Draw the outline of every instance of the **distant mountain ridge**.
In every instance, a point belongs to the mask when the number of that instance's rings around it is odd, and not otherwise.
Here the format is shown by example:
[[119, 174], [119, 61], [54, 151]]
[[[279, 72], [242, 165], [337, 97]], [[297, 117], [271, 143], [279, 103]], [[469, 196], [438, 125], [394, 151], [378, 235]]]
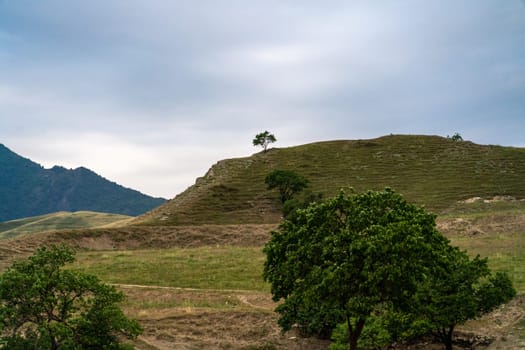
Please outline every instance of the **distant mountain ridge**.
[[48, 170], [34, 162], [15, 153], [0, 143], [0, 222], [10, 220], [63, 211], [73, 212], [83, 210], [102, 212], [135, 216], [146, 212], [164, 203], [166, 199], [160, 198], [154, 198], [112, 182], [84, 167], [69, 170], [58, 165]]

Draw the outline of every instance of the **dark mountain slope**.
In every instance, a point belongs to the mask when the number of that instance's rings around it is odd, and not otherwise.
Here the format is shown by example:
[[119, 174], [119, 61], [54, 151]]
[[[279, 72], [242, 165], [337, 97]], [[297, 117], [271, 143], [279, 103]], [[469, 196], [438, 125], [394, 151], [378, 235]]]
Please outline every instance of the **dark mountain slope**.
[[521, 199], [525, 198], [525, 148], [478, 145], [468, 141], [456, 141], [436, 136], [394, 135], [370, 140], [340, 141], [322, 142], [281, 149], [272, 149], [265, 153], [261, 152], [250, 157], [224, 160], [212, 166], [205, 176], [197, 180], [196, 184], [162, 206], [136, 219], [134, 223], [149, 225], [170, 225], [216, 223], [220, 224], [247, 223], [275, 223], [280, 221], [280, 206], [277, 191], [268, 191], [264, 183], [265, 176], [274, 169], [292, 170], [310, 180], [310, 189], [328, 196], [334, 195], [342, 188], [353, 187], [356, 191], [379, 190], [387, 186], [401, 193], [408, 199], [439, 213], [461, 200], [476, 197], [491, 198], [495, 196], [511, 196]]
[[79, 168], [71, 170], [56, 166], [51, 169], [46, 169], [28, 159], [21, 157], [0, 144], [0, 221], [4, 221], [62, 211], [74, 211], [85, 210], [130, 215], [139, 215], [164, 203], [165, 199], [149, 197], [137, 191], [126, 188], [108, 180], [85, 168]]

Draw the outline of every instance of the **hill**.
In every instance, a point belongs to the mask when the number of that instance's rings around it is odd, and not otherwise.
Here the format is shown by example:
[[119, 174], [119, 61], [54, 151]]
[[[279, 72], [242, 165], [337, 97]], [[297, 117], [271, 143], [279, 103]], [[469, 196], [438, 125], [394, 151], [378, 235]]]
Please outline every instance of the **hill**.
[[204, 177], [197, 179], [196, 184], [163, 205], [136, 219], [134, 224], [147, 225], [230, 224], [253, 223], [276, 223], [280, 221], [280, 204], [276, 191], [268, 191], [264, 183], [265, 176], [274, 169], [292, 170], [310, 180], [310, 190], [332, 196], [342, 188], [353, 187], [356, 191], [377, 190], [390, 187], [404, 195], [408, 200], [427, 207], [431, 211], [442, 213], [459, 201], [475, 197], [490, 198], [497, 196], [510, 196], [520, 199], [525, 197], [525, 149], [490, 145], [479, 145], [466, 141], [458, 141], [436, 136], [392, 135], [369, 140], [337, 141], [320, 142], [282, 149], [276, 148], [244, 158], [222, 160], [211, 167]]
[[58, 230], [72, 229], [89, 228], [106, 227], [114, 225], [118, 223], [124, 223], [133, 217], [117, 214], [100, 213], [84, 211], [78, 212], [61, 212], [33, 217], [14, 220], [0, 223], [0, 239], [16, 237], [24, 234]]
[[74, 212], [84, 210], [136, 216], [160, 205], [166, 201], [161, 198], [153, 198], [134, 190], [123, 187], [100, 176], [88, 169], [82, 167], [72, 170], [57, 166], [50, 169], [45, 169], [40, 165], [18, 155], [0, 144], [0, 221], [4, 221], [63, 211]]
[[[525, 290], [525, 206], [523, 180], [525, 173], [525, 150], [520, 148], [475, 145], [469, 142], [454, 142], [446, 138], [421, 136], [391, 136], [372, 140], [325, 142], [270, 151], [239, 159], [224, 160], [213, 166], [194, 186], [159, 208], [133, 220], [135, 225], [42, 232], [0, 240], [0, 270], [5, 269], [14, 260], [28, 255], [41, 244], [63, 243], [78, 249], [78, 260], [71, 268], [97, 275], [105, 282], [115, 284], [129, 297], [124, 306], [127, 315], [139, 319], [146, 332], [135, 342], [138, 350], [166, 350], [176, 348], [239, 349], [327, 349], [327, 342], [302, 338], [293, 333], [281, 334], [268, 287], [261, 279], [264, 257], [262, 247], [280, 220], [278, 193], [265, 189], [264, 176], [274, 168], [291, 169], [310, 179], [312, 191], [322, 191], [327, 196], [336, 193], [340, 187], [352, 186], [359, 191], [390, 186], [402, 193], [410, 200], [423, 204], [439, 214], [437, 226], [454, 244], [474, 255], [488, 256], [491, 269], [508, 272], [520, 295], [516, 300], [487, 316], [468, 323], [460, 328], [458, 333], [466, 343], [457, 349], [522, 349], [524, 344]], [[424, 338], [423, 343], [395, 346], [401, 350], [417, 348], [441, 349]], [[479, 335], [494, 342], [488, 347], [467, 344], [470, 338], [477, 342]]]
[[[26, 256], [43, 243], [63, 243], [76, 248], [78, 261], [73, 265], [74, 269], [97, 275], [105, 282], [117, 284], [128, 298], [124, 306], [127, 314], [139, 320], [146, 332], [137, 340], [136, 348], [144, 350], [193, 349], [328, 349], [328, 343], [312, 339], [304, 339], [293, 333], [281, 334], [277, 324], [277, 315], [271, 311], [278, 305], [272, 302], [268, 285], [262, 283], [261, 276], [264, 258], [261, 246], [270, 238], [270, 231], [277, 225], [206, 225], [180, 226], [142, 226], [47, 232], [0, 240], [0, 270], [5, 269], [14, 259]], [[508, 272], [521, 296], [509, 304], [484, 317], [468, 323], [460, 328], [458, 335], [464, 339], [464, 346], [457, 345], [456, 349], [524, 349], [525, 297], [525, 201], [500, 198], [495, 200], [472, 200], [457, 203], [447, 214], [438, 217], [438, 227], [452, 242], [473, 255], [480, 254], [488, 257], [492, 269]], [[397, 345], [396, 349], [441, 349], [440, 344], [432, 344], [425, 338], [421, 344]], [[468, 340], [481, 338], [495, 341], [488, 347], [469, 344]]]

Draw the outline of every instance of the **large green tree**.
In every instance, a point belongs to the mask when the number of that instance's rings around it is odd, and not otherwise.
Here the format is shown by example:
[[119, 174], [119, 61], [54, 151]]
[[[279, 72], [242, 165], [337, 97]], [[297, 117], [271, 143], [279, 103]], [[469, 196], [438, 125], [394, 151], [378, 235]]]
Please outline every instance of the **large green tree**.
[[333, 198], [298, 211], [294, 221], [285, 220], [264, 247], [266, 258], [263, 275], [266, 281], [270, 282], [274, 300], [285, 300], [275, 309], [280, 314], [279, 325], [286, 331], [296, 322], [309, 333], [325, 333], [344, 321], [348, 329], [350, 349], [355, 349], [366, 322], [374, 310], [385, 306], [406, 310], [419, 285], [430, 272], [434, 263], [448, 245], [448, 241], [435, 228], [435, 216], [405, 201], [401, 196], [390, 189], [382, 191], [348, 195], [342, 193]]
[[432, 332], [444, 345], [446, 350], [453, 350], [453, 333], [456, 326], [462, 324], [468, 320], [476, 318], [513, 298], [516, 293], [508, 276], [504, 273], [492, 274], [487, 264], [487, 259], [482, 259], [478, 256], [471, 260], [466, 253], [454, 247], [450, 247], [437, 264], [432, 276], [426, 282], [421, 284], [417, 297], [417, 302], [413, 303], [415, 307], [414, 313], [417, 317], [421, 317], [428, 323], [428, 327]]
[[142, 330], [138, 323], [126, 317], [117, 304], [124, 299], [124, 295], [113, 287], [102, 283], [94, 276], [63, 269], [65, 265], [74, 261], [73, 250], [63, 246], [43, 246], [26, 260], [16, 262], [0, 276], [0, 348], [11, 349], [40, 349], [59, 350], [110, 349], [115, 350], [133, 348], [120, 342], [120, 338], [135, 338]]

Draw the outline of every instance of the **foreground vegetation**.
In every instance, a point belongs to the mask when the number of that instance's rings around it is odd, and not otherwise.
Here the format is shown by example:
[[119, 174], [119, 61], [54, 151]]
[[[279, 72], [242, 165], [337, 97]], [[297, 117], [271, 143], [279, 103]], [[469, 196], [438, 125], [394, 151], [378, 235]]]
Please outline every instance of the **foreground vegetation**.
[[476, 257], [471, 260], [465, 252], [449, 245], [448, 241], [435, 227], [435, 216], [409, 203], [389, 188], [382, 191], [346, 195], [343, 191], [336, 197], [317, 203], [297, 212], [294, 218], [285, 220], [263, 249], [267, 256], [264, 268], [264, 278], [271, 283], [271, 290], [275, 301], [283, 300], [276, 310], [280, 315], [279, 323], [285, 332], [297, 324], [304, 334], [325, 337], [330, 335], [337, 325], [343, 323], [346, 327], [346, 342], [350, 350], [357, 350], [364, 334], [371, 329], [372, 319], [384, 320], [381, 325], [375, 325], [374, 332], [382, 331], [391, 337], [376, 343], [371, 347], [377, 347], [430, 331], [440, 339], [448, 350], [452, 350], [453, 332], [456, 326], [490, 311], [513, 298], [516, 293], [506, 273], [492, 274], [487, 265], [487, 260]]
[[[277, 320], [270, 312], [277, 306], [270, 301], [269, 286], [263, 282], [261, 276], [264, 259], [261, 246], [243, 247], [228, 245], [214, 246], [207, 245], [205, 240], [194, 248], [140, 249], [113, 251], [79, 251], [77, 263], [71, 268], [99, 275], [104, 281], [121, 284], [120, 288], [128, 295], [129, 299], [125, 305], [128, 313], [138, 318], [151, 334], [148, 338], [156, 346], [150, 349], [167, 349], [172, 348], [160, 340], [165, 338], [174, 340], [177, 334], [185, 334], [187, 342], [209, 348], [211, 343], [218, 344], [215, 348], [231, 347], [235, 349], [248, 348], [248, 344], [252, 344], [252, 348], [266, 348], [287, 349], [296, 346], [278, 336], [273, 336], [270, 325], [275, 326]], [[525, 260], [525, 213], [524, 202], [511, 201], [480, 202], [457, 204], [457, 216], [451, 213], [438, 219], [438, 228], [456, 245], [467, 250], [472, 257], [479, 253], [483, 257], [488, 257], [491, 270], [508, 272], [519, 294], [525, 294], [524, 274], [521, 262]], [[245, 322], [259, 322], [266, 325], [263, 332], [254, 334], [252, 340], [241, 341], [238, 337], [234, 345], [217, 334], [211, 339], [213, 327], [222, 327], [224, 322], [231, 323], [231, 329], [222, 331], [240, 334], [255, 332], [255, 328], [249, 330], [243, 327]], [[468, 325], [466, 329], [491, 328], [497, 323], [500, 329], [506, 320], [477, 321]], [[195, 239], [202, 239], [202, 231], [195, 231]], [[233, 319], [243, 315], [243, 326]], [[508, 340], [501, 345], [505, 348], [511, 348]], [[234, 230], [235, 226], [223, 226], [227, 230]], [[306, 348], [315, 348], [310, 343]], [[222, 226], [214, 226], [215, 231]], [[139, 283], [148, 287], [138, 287]], [[250, 229], [243, 233], [249, 235]], [[68, 236], [61, 235], [63, 240]]]
[[72, 350], [105, 349], [122, 350], [131, 349], [125, 344], [121, 344], [121, 338], [133, 339], [143, 331], [138, 322], [127, 318], [117, 304], [123, 301], [124, 295], [114, 287], [100, 282], [96, 276], [64, 270], [64, 266], [74, 260], [74, 254], [70, 248], [53, 246], [40, 248], [26, 260], [16, 262], [0, 276], [0, 349], [21, 350], [27, 349]]
[[[1, 259], [15, 256], [20, 252], [28, 252], [39, 244], [47, 242], [63, 242], [78, 247], [77, 262], [69, 268], [98, 276], [105, 282], [115, 283], [129, 298], [123, 305], [127, 315], [138, 320], [145, 329], [145, 334], [135, 341], [136, 348], [142, 350], [175, 349], [177, 342], [198, 348], [225, 349], [326, 349], [328, 344], [313, 339], [293, 338], [293, 335], [280, 335], [277, 324], [277, 316], [272, 312], [277, 305], [272, 302], [268, 284], [264, 284], [261, 277], [264, 259], [261, 246], [269, 239], [269, 231], [277, 227], [273, 225], [205, 225], [201, 226], [128, 227], [124, 228], [49, 232], [44, 234], [25, 235], [12, 240], [0, 240]], [[508, 272], [519, 294], [525, 294], [524, 274], [522, 268], [525, 257], [525, 202], [503, 198], [498, 200], [457, 203], [451, 212], [438, 218], [438, 227], [453, 243], [468, 251], [473, 258], [477, 253], [488, 257], [491, 270]], [[499, 310], [492, 318], [468, 323], [463, 329], [502, 338], [496, 341], [501, 348], [513, 349], [513, 334], [509, 327], [518, 323], [525, 310], [519, 305], [521, 298], [508, 309]]]

